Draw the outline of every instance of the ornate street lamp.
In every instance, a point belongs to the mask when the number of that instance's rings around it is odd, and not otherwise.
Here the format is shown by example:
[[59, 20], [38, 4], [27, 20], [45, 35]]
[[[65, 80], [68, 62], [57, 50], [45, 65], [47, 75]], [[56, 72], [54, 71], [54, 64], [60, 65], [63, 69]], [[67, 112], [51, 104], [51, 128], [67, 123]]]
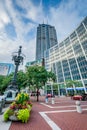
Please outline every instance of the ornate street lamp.
[[15, 70], [12, 81], [11, 80], [11, 85], [6, 89], [18, 89], [17, 82], [17, 76], [18, 68], [21, 63], [23, 64], [23, 60], [25, 56], [26, 55], [22, 54], [22, 46], [19, 46], [19, 48], [18, 52], [13, 52], [12, 55], [12, 59], [14, 62], [15, 66]]
[[9, 85], [4, 93], [5, 97], [6, 97], [6, 101], [14, 101], [14, 100], [17, 95], [19, 90], [18, 89], [17, 80], [17, 76], [18, 68], [21, 63], [23, 64], [23, 60], [25, 56], [24, 57], [24, 53], [23, 55], [21, 50], [22, 48], [22, 46], [19, 46], [19, 48], [18, 52], [13, 52], [12, 57], [13, 62], [14, 60], [15, 67], [15, 71], [13, 77], [13, 78], [10, 85]]
[[12, 60], [13, 60], [16, 67], [15, 68], [14, 76], [13, 77], [12, 81], [12, 85], [17, 85], [17, 76], [18, 68], [21, 63], [23, 64], [23, 60], [25, 56], [24, 57], [24, 53], [23, 55], [21, 51], [22, 47], [23, 46], [19, 46], [19, 48], [18, 52], [13, 52], [12, 56]]

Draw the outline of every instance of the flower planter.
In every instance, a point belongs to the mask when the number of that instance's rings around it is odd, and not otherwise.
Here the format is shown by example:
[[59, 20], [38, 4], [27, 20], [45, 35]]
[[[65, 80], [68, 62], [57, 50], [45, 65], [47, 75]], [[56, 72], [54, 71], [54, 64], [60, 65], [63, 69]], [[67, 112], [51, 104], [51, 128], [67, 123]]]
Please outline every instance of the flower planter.
[[13, 102], [10, 106], [4, 113], [4, 120], [7, 121], [9, 120], [14, 121], [20, 121], [24, 123], [25, 123], [29, 120], [30, 114], [31, 108], [32, 110], [32, 105], [29, 99], [27, 94], [23, 93], [22, 94], [18, 94], [17, 98], [16, 96], [16, 101]]
[[14, 115], [10, 116], [9, 115], [9, 120], [14, 121], [18, 121], [18, 118]]

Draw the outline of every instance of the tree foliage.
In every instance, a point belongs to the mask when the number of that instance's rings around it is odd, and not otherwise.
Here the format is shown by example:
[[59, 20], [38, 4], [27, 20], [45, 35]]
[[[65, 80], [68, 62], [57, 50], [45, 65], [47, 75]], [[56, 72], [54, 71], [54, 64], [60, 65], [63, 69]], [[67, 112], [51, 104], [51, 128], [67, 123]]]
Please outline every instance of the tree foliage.
[[22, 71], [18, 71], [17, 76], [17, 82], [19, 90], [22, 88], [25, 88], [27, 85], [27, 78], [26, 73], [25, 73]]
[[[22, 88], [26, 87], [27, 86], [31, 87], [32, 85], [38, 92], [41, 87], [42, 89], [42, 86], [44, 86], [46, 82], [50, 79], [53, 81], [55, 81], [56, 77], [54, 73], [50, 72], [49, 72], [42, 66], [38, 66], [37, 65], [33, 66], [27, 67], [26, 73], [25, 73], [22, 71], [18, 71], [17, 76], [17, 82], [19, 90]], [[13, 73], [8, 76], [0, 76], [0, 90], [1, 92], [5, 91], [5, 90], [10, 83], [12, 82], [13, 74]], [[38, 99], [38, 95], [37, 93], [37, 97]]]
[[56, 80], [56, 75], [51, 71], [49, 72], [48, 73], [48, 77], [47, 75], [49, 81], [50, 78], [54, 83]]
[[[0, 76], [0, 92], [3, 93], [8, 86], [10, 84], [11, 84], [13, 77], [13, 73], [7, 76]], [[26, 73], [22, 72], [24, 71], [19, 71], [17, 74], [17, 82], [19, 90], [21, 89], [19, 88], [22, 88], [26, 86], [26, 82], [27, 78], [26, 77]]]
[[[35, 65], [37, 66], [31, 66], [27, 68], [27, 72], [25, 73], [27, 73], [28, 81], [30, 85], [35, 86], [36, 90], [37, 88], [37, 92], [38, 92], [41, 87], [42, 89], [42, 85], [43, 87], [49, 78], [51, 78], [54, 82], [54, 74], [51, 72], [47, 72], [47, 71], [43, 66], [39, 66]], [[38, 96], [39, 96], [37, 93], [37, 100], [38, 102]]]
[[30, 85], [35, 85], [37, 89], [41, 88], [43, 86], [43, 84], [44, 86], [47, 81], [47, 72], [44, 67], [38, 66], [32, 66], [28, 68], [27, 69], [27, 70], [26, 74], [27, 72], [27, 77]]
[[66, 83], [66, 87], [73, 87], [73, 85], [78, 87], [82, 87], [80, 86], [82, 85], [80, 81], [74, 80], [66, 80], [65, 83]]
[[2, 95], [3, 93], [7, 87], [10, 83], [12, 78], [12, 74], [8, 76], [0, 76], [0, 91]]

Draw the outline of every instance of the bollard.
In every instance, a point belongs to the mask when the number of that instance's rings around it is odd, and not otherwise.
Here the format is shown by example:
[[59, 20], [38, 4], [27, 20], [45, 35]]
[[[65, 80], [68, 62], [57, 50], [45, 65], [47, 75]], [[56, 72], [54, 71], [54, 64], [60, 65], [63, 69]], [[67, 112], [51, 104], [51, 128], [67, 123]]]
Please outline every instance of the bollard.
[[46, 103], [48, 103], [48, 97], [46, 97], [45, 100]]
[[2, 114], [2, 106], [3, 108], [2, 99], [0, 102], [0, 114]]
[[6, 99], [2, 99], [2, 107], [6, 107], [5, 106]]
[[52, 98], [51, 103], [54, 104], [55, 104], [54, 99], [55, 98]]
[[82, 113], [81, 102], [80, 101], [76, 101], [76, 108], [78, 113]]

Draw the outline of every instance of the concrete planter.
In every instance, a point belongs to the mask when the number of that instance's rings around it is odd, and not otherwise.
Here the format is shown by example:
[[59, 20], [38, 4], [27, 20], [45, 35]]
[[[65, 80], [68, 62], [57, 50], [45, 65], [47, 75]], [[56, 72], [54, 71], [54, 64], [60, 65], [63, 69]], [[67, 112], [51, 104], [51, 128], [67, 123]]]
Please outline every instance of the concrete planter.
[[18, 118], [14, 115], [13, 115], [8, 118], [12, 121], [18, 121]]

